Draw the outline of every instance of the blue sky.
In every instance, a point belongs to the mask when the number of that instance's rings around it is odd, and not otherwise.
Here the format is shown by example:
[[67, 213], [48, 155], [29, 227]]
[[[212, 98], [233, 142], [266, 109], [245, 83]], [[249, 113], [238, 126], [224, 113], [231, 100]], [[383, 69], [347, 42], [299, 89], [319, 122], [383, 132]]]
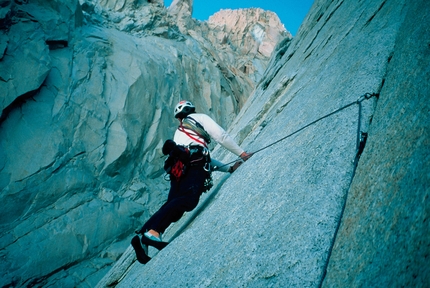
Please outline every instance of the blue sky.
[[[201, 21], [208, 20], [209, 16], [210, 16], [222, 9], [228, 9], [249, 8], [254, 7], [275, 12], [281, 20], [287, 30], [291, 32], [294, 36], [314, 1], [315, 0], [217, 0], [213, 1], [207, 0], [194, 0], [193, 17]], [[172, 2], [172, 0], [164, 0], [165, 6], [168, 7]]]

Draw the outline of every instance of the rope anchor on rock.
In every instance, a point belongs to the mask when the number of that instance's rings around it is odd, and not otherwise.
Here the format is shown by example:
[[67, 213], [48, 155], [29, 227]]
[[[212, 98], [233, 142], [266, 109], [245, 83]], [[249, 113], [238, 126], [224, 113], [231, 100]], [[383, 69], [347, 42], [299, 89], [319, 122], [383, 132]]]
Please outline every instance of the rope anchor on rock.
[[[378, 98], [380, 94], [376, 93], [366, 93], [361, 95], [357, 100], [345, 105], [340, 108], [317, 119], [313, 121], [291, 133], [253, 152], [250, 154], [255, 154], [264, 150], [288, 138], [309, 127], [316, 123], [337, 113], [355, 104], [359, 105], [358, 122], [357, 134], [356, 155], [354, 163], [355, 167], [356, 166], [359, 158], [364, 148], [367, 137], [367, 133], [363, 133], [361, 130], [361, 112], [362, 108], [361, 104], [364, 100], [368, 100], [374, 97]], [[225, 166], [229, 165], [238, 161], [241, 159], [237, 159], [224, 165]]]

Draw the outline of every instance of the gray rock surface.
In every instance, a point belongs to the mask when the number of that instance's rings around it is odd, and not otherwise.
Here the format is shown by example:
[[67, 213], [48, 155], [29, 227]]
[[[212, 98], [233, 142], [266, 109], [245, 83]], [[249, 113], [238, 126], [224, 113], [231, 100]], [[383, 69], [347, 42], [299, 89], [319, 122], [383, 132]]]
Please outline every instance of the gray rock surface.
[[429, 216], [430, 176], [429, 172], [430, 154], [430, 113], [430, 86], [430, 44], [426, 35], [430, 35], [430, 7], [417, 1], [407, 5], [405, 13], [406, 17], [398, 33], [394, 52], [387, 68], [386, 80], [370, 131], [370, 137], [349, 193], [345, 212], [329, 264], [327, 274], [323, 287], [428, 287], [430, 282], [430, 231]]
[[[0, 219], [0, 282], [1, 286], [113, 287], [427, 287], [429, 282], [429, 122], [429, 9], [424, 0], [414, 2], [401, 0], [337, 1], [316, 0], [294, 39], [281, 29], [277, 20], [261, 10], [223, 11], [208, 22], [199, 22], [189, 18], [190, 1], [177, 1], [169, 10], [159, 1], [82, 0], [82, 13], [76, 1], [69, 0], [61, 10], [56, 1], [46, 4], [53, 14], [47, 24], [25, 13], [27, 6], [46, 2], [10, 2], [0, 10], [1, 23], [9, 23], [0, 39], [0, 72], [13, 71], [14, 77], [1, 75], [2, 116], [0, 126], [0, 198], [4, 207]], [[188, 98], [225, 127], [247, 151], [258, 152], [233, 174], [214, 173], [215, 185], [209, 193], [203, 195], [198, 208], [167, 229], [164, 239], [172, 242], [160, 252], [150, 248], [151, 261], [146, 265], [139, 265], [129, 244], [134, 230], [156, 211], [166, 197], [168, 183], [162, 179], [161, 145], [175, 130], [170, 110], [180, 98]], [[355, 163], [358, 129], [368, 133], [368, 140], [357, 167]], [[34, 79], [22, 82], [26, 88], [19, 93], [11, 86], [17, 76], [29, 77], [27, 69], [34, 69]], [[216, 145], [211, 155], [226, 162], [236, 159]], [[71, 23], [60, 33], [43, 30], [53, 23]], [[379, 93], [379, 97], [362, 101], [361, 118], [356, 100], [366, 93]], [[26, 61], [10, 62], [26, 46]], [[231, 19], [239, 19], [248, 29], [231, 26]], [[276, 47], [269, 62], [266, 47]], [[242, 35], [242, 41], [233, 41], [232, 35]], [[33, 54], [47, 61], [33, 61]], [[249, 12], [260, 16], [258, 20], [251, 18]]]
[[[272, 56], [271, 63], [263, 78], [233, 123], [231, 131], [248, 151], [255, 151], [266, 147], [321, 117], [356, 100], [366, 93], [380, 93], [379, 99], [363, 100], [361, 130], [370, 134], [356, 171], [354, 165], [357, 143], [358, 105], [354, 104], [257, 153], [229, 178], [217, 178], [219, 186], [203, 199], [200, 209], [188, 215], [168, 231], [171, 243], [146, 265], [134, 264], [116, 281], [117, 287], [301, 287], [399, 287], [403, 286], [426, 287], [429, 282], [428, 240], [429, 183], [428, 58], [428, 10], [417, 11], [426, 4], [423, 0], [412, 4], [407, 1], [316, 1], [292, 43], [285, 41]], [[232, 159], [220, 149], [216, 149], [214, 156]], [[112, 279], [98, 284], [102, 287], [112, 283]], [[134, 257], [128, 249], [123, 258]]]
[[[0, 49], [1, 53], [0, 70], [0, 110], [4, 111], [9, 105], [24, 94], [33, 94], [41, 86], [52, 66], [48, 48], [53, 49], [66, 46], [71, 37], [71, 33], [82, 23], [82, 15], [76, 1], [68, 1], [64, 3], [55, 0], [48, 3], [36, 0], [21, 6], [19, 1], [3, 1], [0, 9], [1, 25]], [[38, 9], [42, 2], [45, 9]]]
[[[235, 64], [239, 58], [253, 57], [228, 48], [222, 54], [218, 54], [211, 41], [202, 36], [211, 29], [206, 25], [202, 29], [196, 20], [190, 20], [189, 34], [183, 34], [160, 1], [69, 1], [9, 1], [0, 9], [1, 31], [0, 90], [2, 114], [0, 121], [0, 197], [4, 208], [0, 216], [0, 286], [94, 287], [129, 245], [129, 235], [159, 207], [166, 197], [168, 183], [163, 178], [161, 145], [166, 139], [171, 138], [176, 125], [172, 116], [172, 107], [183, 98], [190, 99], [204, 112], [209, 114], [225, 127], [232, 121], [255, 86], [258, 74], [244, 73], [230, 65], [221, 64], [225, 56]], [[269, 58], [261, 54], [256, 62], [262, 67], [268, 64]], [[282, 30], [277, 41], [287, 34]], [[258, 20], [250, 17], [250, 23]]]

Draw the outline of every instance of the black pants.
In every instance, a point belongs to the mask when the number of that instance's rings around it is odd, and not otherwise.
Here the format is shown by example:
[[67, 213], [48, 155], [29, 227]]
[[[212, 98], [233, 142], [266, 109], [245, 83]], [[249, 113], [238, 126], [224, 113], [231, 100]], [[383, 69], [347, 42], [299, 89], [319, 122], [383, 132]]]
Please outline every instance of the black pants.
[[190, 167], [185, 175], [178, 181], [174, 179], [171, 179], [171, 185], [167, 201], [161, 207], [143, 226], [139, 232], [142, 234], [151, 229], [163, 234], [170, 224], [179, 220], [183, 216], [184, 212], [192, 211], [197, 205], [199, 201], [206, 176], [206, 173], [202, 167]]

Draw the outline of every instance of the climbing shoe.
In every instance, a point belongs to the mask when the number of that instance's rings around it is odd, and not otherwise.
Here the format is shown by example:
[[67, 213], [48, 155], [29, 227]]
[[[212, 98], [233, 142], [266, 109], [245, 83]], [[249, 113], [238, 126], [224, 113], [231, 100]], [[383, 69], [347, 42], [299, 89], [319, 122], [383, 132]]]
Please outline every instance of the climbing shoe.
[[162, 242], [160, 238], [156, 237], [151, 234], [147, 232], [142, 236], [141, 240], [142, 244], [151, 246], [157, 248], [155, 249], [161, 250], [169, 244], [168, 242]]
[[131, 241], [131, 244], [135, 251], [138, 262], [142, 264], [146, 264], [147, 262], [151, 260], [151, 258], [147, 255], [148, 253], [148, 249], [147, 245], [142, 245], [139, 235], [138, 237], [137, 235], [133, 237]]

